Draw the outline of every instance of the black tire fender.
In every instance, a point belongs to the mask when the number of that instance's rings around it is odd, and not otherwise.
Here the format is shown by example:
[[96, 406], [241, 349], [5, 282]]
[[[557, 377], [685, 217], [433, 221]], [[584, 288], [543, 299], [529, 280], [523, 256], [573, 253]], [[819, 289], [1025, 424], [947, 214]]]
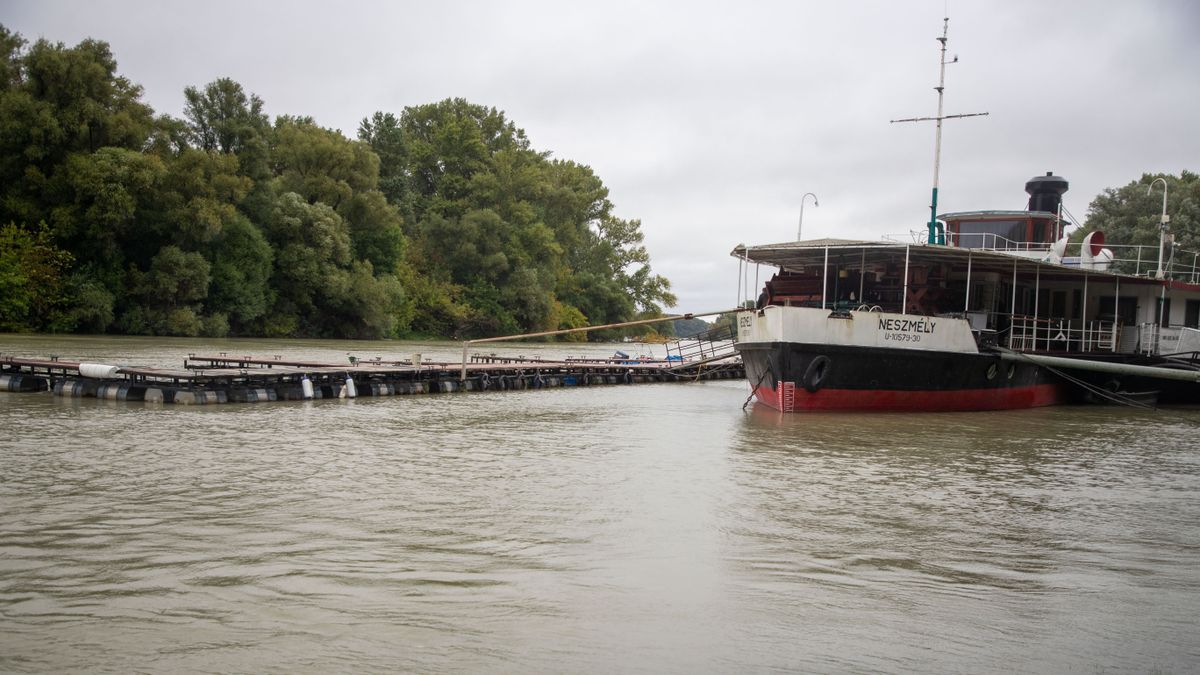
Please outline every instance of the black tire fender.
[[809, 393], [815, 393], [822, 387], [828, 376], [832, 366], [832, 361], [828, 356], [822, 355], [818, 355], [812, 359], [806, 369], [802, 378], [802, 385]]

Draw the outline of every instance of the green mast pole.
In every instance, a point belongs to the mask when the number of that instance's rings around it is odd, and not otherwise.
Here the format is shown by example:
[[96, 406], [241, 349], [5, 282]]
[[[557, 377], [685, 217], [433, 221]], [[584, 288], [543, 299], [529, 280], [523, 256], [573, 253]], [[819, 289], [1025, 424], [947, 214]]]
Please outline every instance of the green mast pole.
[[937, 209], [940, 175], [940, 157], [942, 138], [942, 124], [945, 119], [987, 115], [988, 113], [981, 113], [950, 115], [944, 115], [944, 91], [945, 69], [947, 63], [957, 62], [957, 56], [947, 62], [946, 55], [948, 36], [948, 17], [944, 17], [943, 35], [936, 39], [941, 43], [940, 58], [939, 84], [935, 89], [938, 93], [938, 104], [936, 117], [928, 117], [891, 120], [891, 122], [936, 121], [933, 181], [928, 229], [927, 244], [946, 244], [944, 229], [937, 222]]
[[948, 37], [948, 17], [945, 17], [943, 35], [938, 40], [941, 44], [939, 84], [936, 88], [938, 94], [938, 104], [936, 121], [934, 169], [930, 220], [928, 226], [928, 244], [945, 244], [945, 237], [944, 232], [940, 232], [937, 223], [937, 202], [939, 182], [941, 141], [942, 137], [944, 86], [946, 59], [946, 52]]

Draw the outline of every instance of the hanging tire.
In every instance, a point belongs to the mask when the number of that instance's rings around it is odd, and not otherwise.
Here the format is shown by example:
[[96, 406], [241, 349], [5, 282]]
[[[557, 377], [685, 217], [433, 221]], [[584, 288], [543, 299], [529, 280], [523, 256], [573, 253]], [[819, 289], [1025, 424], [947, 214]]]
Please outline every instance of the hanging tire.
[[813, 393], [817, 392], [823, 385], [827, 378], [830, 371], [832, 362], [830, 358], [824, 355], [817, 355], [809, 364], [806, 369], [802, 378], [802, 385], [808, 392]]

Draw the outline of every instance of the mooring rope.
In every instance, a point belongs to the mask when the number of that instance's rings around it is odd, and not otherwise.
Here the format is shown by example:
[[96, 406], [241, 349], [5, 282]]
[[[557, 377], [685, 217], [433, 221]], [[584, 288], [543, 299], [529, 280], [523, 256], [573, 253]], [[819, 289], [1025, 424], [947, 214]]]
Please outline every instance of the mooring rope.
[[741, 408], [744, 412], [747, 407], [752, 401], [758, 388], [762, 383], [769, 371], [769, 369], [764, 369], [757, 383], [751, 388], [751, 392]]

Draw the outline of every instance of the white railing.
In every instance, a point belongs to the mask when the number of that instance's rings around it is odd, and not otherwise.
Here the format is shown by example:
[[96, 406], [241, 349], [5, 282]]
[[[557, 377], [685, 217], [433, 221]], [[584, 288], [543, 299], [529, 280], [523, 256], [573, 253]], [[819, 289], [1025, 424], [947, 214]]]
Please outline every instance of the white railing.
[[1043, 319], [1017, 315], [1013, 317], [1008, 347], [1015, 351], [1049, 351], [1054, 350], [1088, 352], [1106, 351], [1115, 353], [1120, 348], [1120, 325], [1110, 321], [1094, 321], [1077, 323], [1070, 320], [1060, 319]]
[[[997, 234], [983, 233], [957, 234], [948, 231], [944, 234], [948, 245], [987, 251], [1041, 253], [1049, 256], [1052, 245], [1044, 242], [1022, 242], [1012, 240]], [[1127, 245], [1107, 243], [1103, 246], [1113, 252], [1114, 258], [1107, 268], [1111, 271], [1119, 271], [1137, 276], [1155, 276], [1158, 264], [1158, 245]], [[1200, 252], [1177, 249], [1173, 255], [1168, 251], [1164, 261], [1166, 278], [1200, 284]], [[925, 244], [927, 237], [927, 230], [911, 230], [907, 233], [883, 235], [882, 240], [890, 243]], [[1082, 242], [1069, 242], [1061, 263], [1068, 266], [1080, 266]]]
[[1200, 331], [1191, 328], [1177, 327], [1164, 327], [1152, 322], [1139, 324], [1137, 352], [1150, 355], [1171, 354], [1200, 351]]
[[1177, 353], [1200, 353], [1200, 330], [1193, 328], [1181, 328], [1178, 342], [1176, 346]]
[[979, 233], [957, 234], [947, 231], [946, 236], [948, 244], [960, 247], [994, 251], [1032, 251], [1049, 253], [1051, 245], [1043, 242], [1023, 242], [1011, 240], [998, 234], [988, 233]]

